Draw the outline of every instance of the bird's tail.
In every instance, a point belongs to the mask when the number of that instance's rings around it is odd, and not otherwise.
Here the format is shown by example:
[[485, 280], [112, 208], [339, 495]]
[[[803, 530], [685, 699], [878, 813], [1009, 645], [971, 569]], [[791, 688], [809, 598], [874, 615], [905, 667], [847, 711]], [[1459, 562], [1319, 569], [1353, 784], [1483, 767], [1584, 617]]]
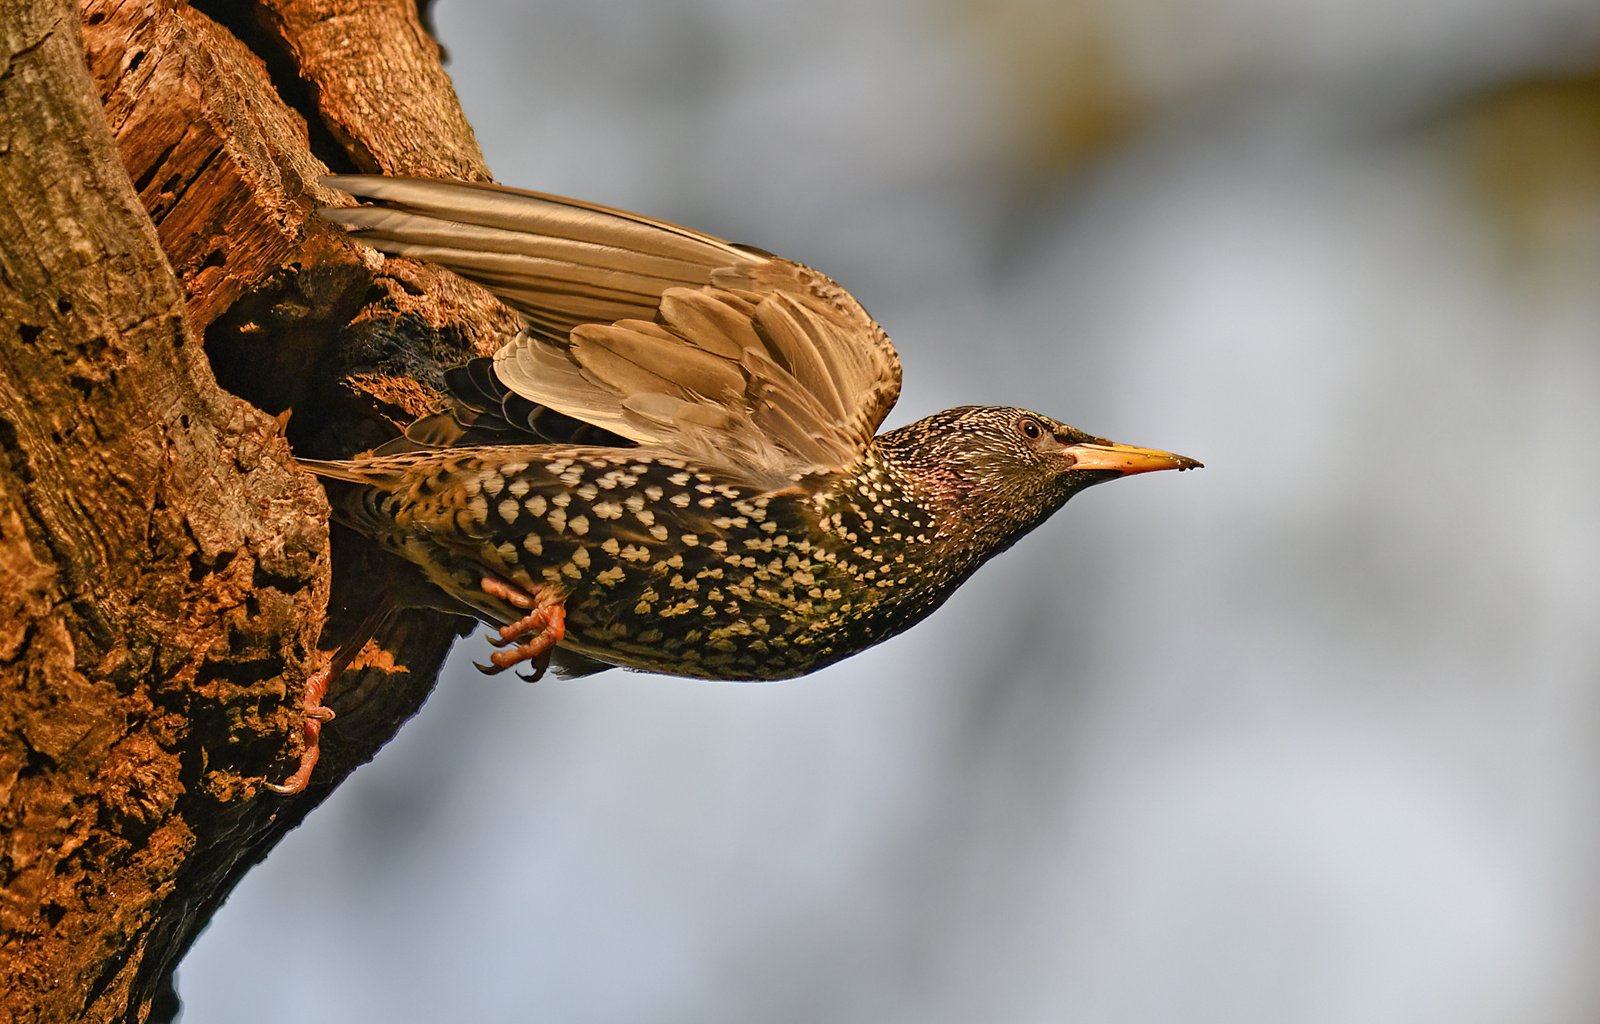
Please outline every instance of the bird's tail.
[[352, 483], [382, 486], [382, 481], [375, 479], [369, 463], [296, 458], [296, 462], [299, 466], [320, 477], [344, 481]]

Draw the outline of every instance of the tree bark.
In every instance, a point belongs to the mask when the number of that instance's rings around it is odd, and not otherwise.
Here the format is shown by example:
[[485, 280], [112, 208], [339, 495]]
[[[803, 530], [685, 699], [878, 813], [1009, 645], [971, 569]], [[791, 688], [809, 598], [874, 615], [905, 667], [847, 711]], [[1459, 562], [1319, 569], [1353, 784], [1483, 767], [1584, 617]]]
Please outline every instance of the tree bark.
[[0, 1019], [32, 1022], [167, 1020], [176, 1010], [170, 974], [232, 885], [352, 769], [372, 756], [424, 699], [462, 620], [415, 608], [393, 616], [329, 696], [339, 717], [323, 731], [323, 762], [306, 793], [284, 799], [263, 786], [291, 773], [300, 748], [301, 682], [363, 619], [373, 594], [406, 588], [409, 572], [350, 535], [328, 536], [323, 493], [290, 455], [345, 456], [380, 442], [435, 400], [438, 368], [490, 347], [513, 319], [481, 291], [426, 267], [359, 253], [313, 211], [345, 199], [316, 183], [328, 168], [487, 179], [480, 154], [412, 0], [219, 0], [191, 5], [163, 0], [22, 0], [0, 18], [0, 633]]

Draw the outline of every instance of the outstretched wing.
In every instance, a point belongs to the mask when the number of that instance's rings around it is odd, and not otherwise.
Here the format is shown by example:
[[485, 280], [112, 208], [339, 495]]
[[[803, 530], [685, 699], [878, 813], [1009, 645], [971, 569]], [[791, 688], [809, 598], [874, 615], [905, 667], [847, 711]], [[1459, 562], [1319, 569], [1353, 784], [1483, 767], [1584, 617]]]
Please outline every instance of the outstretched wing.
[[528, 327], [495, 355], [495, 373], [509, 389], [539, 404], [634, 441], [777, 484], [797, 473], [835, 471], [862, 453], [899, 394], [900, 364], [886, 335], [851, 296], [831, 280], [805, 266], [657, 220], [592, 204], [484, 184], [340, 175], [325, 183], [382, 205], [325, 209], [322, 215], [348, 228], [359, 240], [390, 253], [429, 260], [483, 284], [524, 316]]

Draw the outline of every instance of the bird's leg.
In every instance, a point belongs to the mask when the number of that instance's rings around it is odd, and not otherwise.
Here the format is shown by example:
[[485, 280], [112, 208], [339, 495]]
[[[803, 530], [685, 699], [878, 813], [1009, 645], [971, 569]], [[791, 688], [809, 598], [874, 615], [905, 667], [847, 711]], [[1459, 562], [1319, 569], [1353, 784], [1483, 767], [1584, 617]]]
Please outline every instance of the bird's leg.
[[320, 756], [320, 732], [323, 725], [335, 717], [335, 712], [321, 704], [329, 685], [338, 673], [334, 668], [335, 662], [331, 660], [325, 666], [307, 677], [303, 692], [304, 721], [302, 725], [303, 743], [299, 764], [296, 771], [282, 783], [267, 783], [268, 788], [285, 795], [297, 794], [305, 789]]
[[313, 673], [306, 679], [303, 690], [303, 745], [297, 770], [282, 783], [268, 783], [268, 788], [285, 795], [297, 794], [305, 789], [320, 756], [320, 732], [323, 725], [334, 719], [336, 713], [321, 704], [331, 683], [342, 673], [395, 609], [394, 604], [381, 600], [363, 619], [356, 629], [322, 668]]
[[497, 637], [490, 641], [496, 648], [517, 644], [509, 650], [498, 650], [490, 655], [491, 666], [474, 665], [486, 674], [493, 674], [525, 661], [532, 661], [534, 672], [521, 678], [534, 682], [542, 677], [548, 667], [553, 649], [565, 637], [565, 618], [564, 599], [549, 587], [540, 586], [528, 591], [498, 576], [485, 576], [480, 583], [484, 592], [528, 613], [522, 618], [501, 628]]

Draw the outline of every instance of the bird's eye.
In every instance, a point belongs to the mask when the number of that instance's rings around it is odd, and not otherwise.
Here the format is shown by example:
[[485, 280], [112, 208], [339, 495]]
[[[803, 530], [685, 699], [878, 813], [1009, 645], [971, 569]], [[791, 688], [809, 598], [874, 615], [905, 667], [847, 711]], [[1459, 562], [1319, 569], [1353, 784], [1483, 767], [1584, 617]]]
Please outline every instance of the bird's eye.
[[1018, 428], [1024, 436], [1030, 440], [1038, 440], [1042, 435], [1043, 429], [1040, 423], [1035, 419], [1031, 417], [1023, 417], [1018, 424]]

